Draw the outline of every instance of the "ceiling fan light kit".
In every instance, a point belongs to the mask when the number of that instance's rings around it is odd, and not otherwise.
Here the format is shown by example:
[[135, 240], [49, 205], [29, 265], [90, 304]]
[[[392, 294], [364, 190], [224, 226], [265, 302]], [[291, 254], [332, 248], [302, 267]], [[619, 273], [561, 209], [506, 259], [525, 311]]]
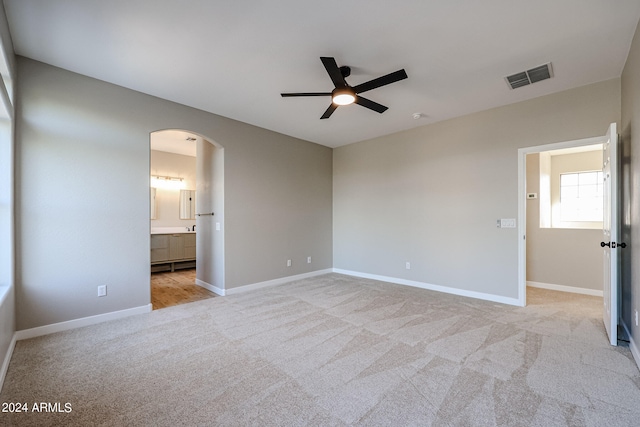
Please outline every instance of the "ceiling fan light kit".
[[405, 79], [408, 77], [404, 69], [400, 70], [352, 87], [344, 79], [350, 75], [350, 68], [346, 66], [339, 67], [333, 57], [320, 57], [321, 60], [335, 87], [332, 92], [285, 93], [281, 93], [282, 97], [324, 96], [331, 96], [332, 102], [320, 119], [327, 119], [340, 106], [348, 105], [354, 103], [377, 112], [382, 113], [389, 108], [370, 100], [359, 95], [361, 93], [383, 86]]
[[336, 88], [332, 93], [332, 102], [338, 105], [348, 105], [354, 103], [356, 98], [356, 94], [349, 88]]

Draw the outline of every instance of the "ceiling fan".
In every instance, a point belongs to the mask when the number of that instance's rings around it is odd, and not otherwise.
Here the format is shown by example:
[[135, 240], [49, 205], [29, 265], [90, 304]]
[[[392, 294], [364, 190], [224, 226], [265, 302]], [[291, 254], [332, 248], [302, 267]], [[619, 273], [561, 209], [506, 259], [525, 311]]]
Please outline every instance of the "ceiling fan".
[[339, 67], [333, 57], [320, 57], [321, 60], [333, 83], [336, 88], [331, 92], [286, 93], [281, 93], [282, 97], [326, 96], [332, 96], [332, 103], [327, 109], [321, 117], [321, 119], [328, 119], [339, 106], [354, 103], [370, 109], [379, 113], [386, 111], [389, 108], [361, 96], [358, 94], [405, 79], [408, 77], [404, 69], [399, 70], [383, 76], [352, 87], [346, 82], [345, 78], [349, 76], [351, 72], [350, 67], [346, 66]]

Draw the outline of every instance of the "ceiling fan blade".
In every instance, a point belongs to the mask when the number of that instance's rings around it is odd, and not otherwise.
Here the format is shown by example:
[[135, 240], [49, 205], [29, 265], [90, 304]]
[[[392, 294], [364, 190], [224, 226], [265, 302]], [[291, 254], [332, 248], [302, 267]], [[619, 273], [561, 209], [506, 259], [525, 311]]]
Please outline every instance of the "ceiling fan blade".
[[321, 117], [321, 119], [325, 119], [329, 118], [332, 114], [338, 107], [338, 105], [333, 103], [330, 104], [330, 105]]
[[370, 109], [379, 113], [382, 113], [388, 109], [389, 108], [385, 106], [377, 103], [368, 99], [362, 97], [358, 95], [356, 95], [355, 103], [362, 106]]
[[310, 93], [281, 93], [282, 98], [283, 97], [298, 97], [317, 96], [330, 96], [333, 94], [330, 92], [312, 92]]
[[375, 79], [369, 81], [353, 87], [353, 88], [356, 93], [360, 93], [364, 92], [386, 85], [405, 79], [408, 77], [404, 69], [402, 69], [397, 71]]
[[348, 86], [334, 58], [332, 57], [320, 57], [321, 60], [333, 83], [335, 87], [344, 87]]

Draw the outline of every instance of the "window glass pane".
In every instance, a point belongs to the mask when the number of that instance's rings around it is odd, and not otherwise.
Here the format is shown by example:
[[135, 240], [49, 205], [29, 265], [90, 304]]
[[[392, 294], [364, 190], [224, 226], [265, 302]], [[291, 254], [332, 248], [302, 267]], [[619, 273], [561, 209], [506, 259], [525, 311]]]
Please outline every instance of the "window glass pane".
[[578, 174], [562, 174], [560, 175], [561, 183], [561, 187], [563, 186], [574, 185], [578, 185]]
[[597, 182], [597, 172], [588, 172], [584, 173], [579, 173], [578, 175], [579, 185], [583, 185], [596, 184]]
[[596, 197], [597, 193], [597, 185], [593, 184], [595, 185], [588, 185], [580, 186], [579, 189], [579, 197], [582, 198], [586, 198], [591, 199]]
[[597, 222], [602, 221], [603, 215], [603, 200], [602, 196], [603, 188], [602, 179], [603, 175], [601, 171], [591, 171], [587, 172], [572, 173], [560, 175], [560, 193], [561, 221], [569, 222], [586, 221]]
[[596, 186], [596, 197], [601, 198], [603, 197], [603, 186], [604, 185], [600, 184]]
[[599, 200], [594, 198], [592, 199], [582, 200], [581, 205], [581, 209], [593, 212], [598, 210], [602, 210], [602, 200]]
[[579, 187], [575, 186], [570, 186], [566, 187], [561, 187], [561, 202], [564, 202], [565, 199], [573, 199], [578, 198], [578, 191]]

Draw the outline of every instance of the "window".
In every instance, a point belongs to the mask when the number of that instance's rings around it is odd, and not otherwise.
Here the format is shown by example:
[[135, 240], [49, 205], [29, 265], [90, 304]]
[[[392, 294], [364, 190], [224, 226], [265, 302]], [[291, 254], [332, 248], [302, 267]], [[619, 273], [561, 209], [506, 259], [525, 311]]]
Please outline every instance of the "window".
[[[539, 193], [539, 228], [586, 229], [603, 229], [603, 203], [602, 144], [598, 144], [540, 152], [538, 156], [538, 175], [535, 180], [540, 185], [537, 189]], [[535, 191], [537, 187], [533, 186], [531, 190]]]
[[562, 222], [597, 222], [603, 220], [603, 175], [602, 171], [590, 171], [588, 172], [566, 173], [560, 175], [560, 214]]
[[[3, 32], [0, 36], [0, 306], [4, 303], [5, 299], [14, 283], [14, 260], [15, 256], [14, 247], [13, 215], [14, 207], [14, 165], [13, 160], [14, 156], [13, 127], [14, 108], [12, 103], [13, 97], [13, 86], [11, 77], [13, 73], [13, 48], [9, 39]], [[0, 10], [0, 18], [5, 19], [4, 11]]]

